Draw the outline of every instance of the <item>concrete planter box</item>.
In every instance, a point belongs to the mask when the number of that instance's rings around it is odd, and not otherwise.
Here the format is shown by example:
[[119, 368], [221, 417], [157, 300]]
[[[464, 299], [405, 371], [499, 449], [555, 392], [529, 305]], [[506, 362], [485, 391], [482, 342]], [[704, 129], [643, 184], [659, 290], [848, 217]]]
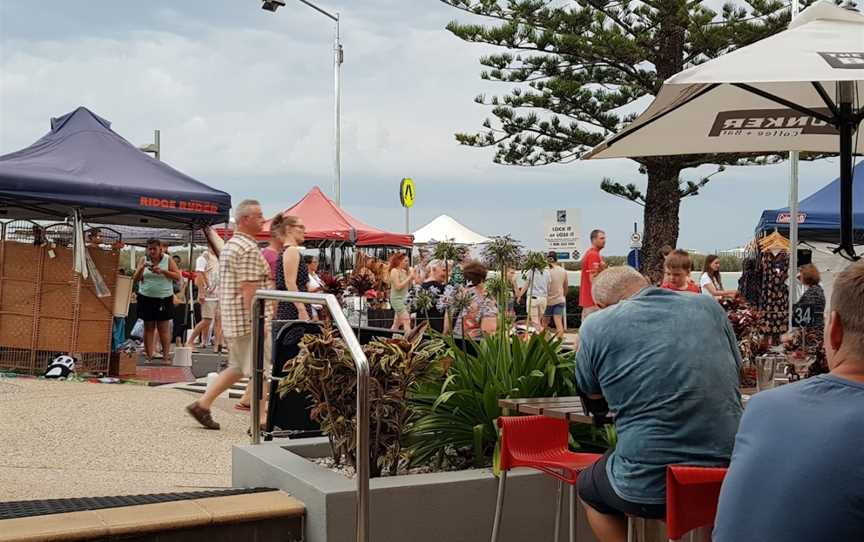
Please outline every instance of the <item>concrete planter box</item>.
[[[403, 540], [411, 542], [476, 542], [490, 539], [498, 481], [488, 468], [462, 471], [377, 478], [370, 481], [370, 518], [372, 542], [390, 542]], [[274, 487], [288, 492], [306, 505], [306, 542], [353, 542], [355, 538], [355, 482], [306, 459], [330, 455], [326, 437], [302, 440], [266, 443], [256, 446], [236, 446], [233, 451], [233, 485], [237, 487]], [[519, 468], [508, 477], [501, 542], [523, 542], [529, 540], [551, 540], [553, 533], [556, 482], [544, 475]], [[579, 542], [595, 542], [580, 505], [577, 520]], [[561, 542], [567, 541], [568, 518], [566, 506], [562, 514]]]

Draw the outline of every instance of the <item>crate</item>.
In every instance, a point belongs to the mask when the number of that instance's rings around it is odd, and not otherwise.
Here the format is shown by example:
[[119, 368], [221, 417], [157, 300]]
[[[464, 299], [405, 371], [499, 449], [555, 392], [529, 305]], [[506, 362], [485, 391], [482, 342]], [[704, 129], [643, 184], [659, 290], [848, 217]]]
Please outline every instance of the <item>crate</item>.
[[125, 378], [135, 377], [137, 373], [138, 354], [129, 354], [125, 352], [120, 352], [111, 354], [109, 370], [108, 371], [109, 376]]

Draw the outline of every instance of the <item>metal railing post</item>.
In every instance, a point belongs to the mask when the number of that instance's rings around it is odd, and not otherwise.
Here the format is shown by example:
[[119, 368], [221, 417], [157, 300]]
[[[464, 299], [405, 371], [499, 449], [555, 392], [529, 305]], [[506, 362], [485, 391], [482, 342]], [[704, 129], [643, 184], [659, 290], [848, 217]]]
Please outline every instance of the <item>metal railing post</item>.
[[260, 420], [261, 415], [260, 408], [264, 370], [265, 313], [264, 306], [268, 300], [322, 304], [326, 306], [355, 363], [357, 374], [357, 422], [356, 443], [357, 465], [356, 473], [357, 489], [356, 542], [369, 542], [369, 477], [370, 473], [369, 456], [369, 370], [368, 361], [356, 336], [335, 297], [331, 294], [280, 291], [272, 290], [258, 290], [253, 299], [252, 309], [253, 317], [252, 337], [255, 356], [252, 375], [252, 403], [251, 407], [252, 427], [252, 444], [260, 444], [261, 437]]

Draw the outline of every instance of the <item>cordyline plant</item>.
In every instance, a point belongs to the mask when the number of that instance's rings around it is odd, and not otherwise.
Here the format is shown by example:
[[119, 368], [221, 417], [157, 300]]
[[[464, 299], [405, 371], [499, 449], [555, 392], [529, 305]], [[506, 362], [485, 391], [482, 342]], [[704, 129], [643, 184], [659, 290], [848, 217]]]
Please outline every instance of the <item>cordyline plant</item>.
[[[375, 339], [363, 347], [370, 366], [370, 475], [377, 478], [385, 469], [396, 475], [402, 456], [401, 441], [410, 416], [408, 392], [420, 383], [440, 378], [442, 373], [437, 361], [444, 346], [440, 340], [434, 339], [421, 342], [425, 326], [421, 326], [405, 338]], [[285, 375], [279, 385], [279, 393], [283, 395], [292, 389], [310, 397], [314, 403], [310, 413], [312, 419], [318, 422], [330, 441], [333, 460], [338, 464], [344, 461], [356, 469], [356, 372], [354, 362], [344, 341], [336, 336], [332, 328], [325, 325], [320, 335], [306, 335], [301, 342], [299, 355], [285, 364]]]
[[545, 256], [540, 252], [531, 251], [527, 254], [523, 262], [522, 269], [522, 277], [528, 279], [527, 298], [527, 310], [529, 325], [531, 321], [532, 312], [532, 298], [531, 294], [536, 274], [545, 270], [548, 266], [548, 262]]

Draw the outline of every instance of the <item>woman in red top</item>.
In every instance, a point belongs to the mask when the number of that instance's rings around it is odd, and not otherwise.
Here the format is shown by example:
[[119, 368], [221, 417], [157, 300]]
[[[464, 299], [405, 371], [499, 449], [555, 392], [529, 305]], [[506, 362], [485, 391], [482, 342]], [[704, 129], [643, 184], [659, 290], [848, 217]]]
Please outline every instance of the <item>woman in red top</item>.
[[660, 287], [675, 291], [687, 292], [699, 294], [701, 291], [699, 287], [690, 277], [692, 270], [692, 262], [688, 253], [680, 249], [671, 251], [665, 258], [665, 281]]

